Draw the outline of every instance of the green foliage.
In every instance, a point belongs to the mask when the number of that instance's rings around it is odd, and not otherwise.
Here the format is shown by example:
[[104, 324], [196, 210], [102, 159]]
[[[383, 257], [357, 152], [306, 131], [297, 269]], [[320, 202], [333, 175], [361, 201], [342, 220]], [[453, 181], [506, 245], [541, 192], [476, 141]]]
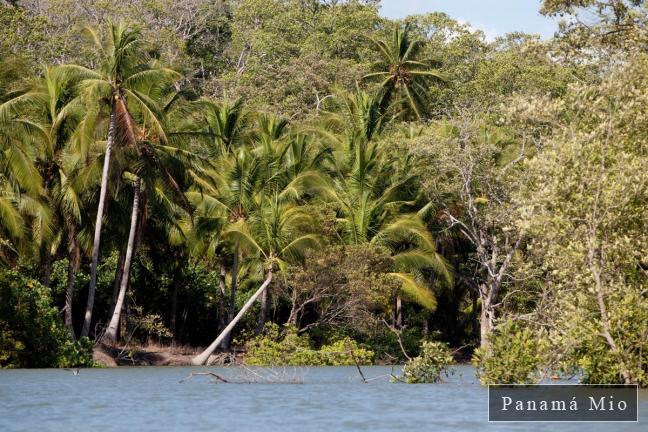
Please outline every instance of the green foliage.
[[533, 239], [529, 246], [529, 256], [546, 277], [542, 294], [544, 299], [538, 313], [538, 321], [556, 343], [551, 351], [555, 360], [582, 367], [587, 381], [646, 383], [646, 304], [645, 292], [648, 287], [645, 252], [648, 248], [648, 212], [648, 175], [647, 171], [648, 125], [645, 108], [648, 61], [647, 57], [636, 57], [633, 62], [618, 68], [600, 83], [573, 87], [562, 101], [546, 106], [545, 116], [553, 123], [553, 136], [547, 139], [544, 150], [527, 165], [531, 183], [520, 191], [520, 198], [524, 203], [520, 225], [529, 230]]
[[86, 337], [83, 337], [76, 341], [66, 338], [59, 347], [57, 362], [55, 366], [60, 368], [81, 367], [96, 367], [97, 365], [93, 360], [92, 355], [92, 351], [95, 343]]
[[86, 339], [76, 342], [71, 340], [68, 330], [63, 326], [56, 308], [51, 306], [49, 290], [36, 281], [27, 278], [14, 271], [2, 270], [0, 276], [0, 367], [57, 367], [92, 366], [92, 343]]
[[426, 113], [422, 111], [426, 92], [431, 80], [445, 81], [445, 76], [439, 71], [433, 68], [418, 56], [425, 42], [421, 39], [413, 39], [409, 22], [402, 27], [399, 23], [394, 25], [391, 38], [384, 40], [372, 39], [381, 58], [374, 66], [375, 71], [364, 76], [365, 79], [374, 78], [378, 80], [382, 93], [382, 107], [386, 108], [391, 101], [396, 100], [400, 109], [414, 114], [415, 118], [421, 120]]
[[225, 55], [227, 66], [221, 75], [215, 77], [206, 84], [205, 93], [245, 99], [255, 109], [274, 112], [287, 117], [303, 118], [312, 115], [312, 109], [338, 85], [351, 89], [360, 77], [372, 53], [366, 37], [375, 33], [380, 21], [376, 2], [355, 0], [340, 2], [330, 2], [291, 0], [240, 0], [233, 3], [229, 25], [232, 35], [226, 46]]
[[247, 351], [244, 359], [247, 364], [264, 366], [273, 365], [286, 365], [297, 366], [301, 365], [320, 366], [339, 366], [361, 364], [371, 364], [374, 355], [372, 351], [359, 347], [356, 342], [347, 337], [315, 349], [311, 345], [310, 338], [305, 334], [300, 335], [294, 327], [286, 326], [282, 331], [276, 323], [266, 325], [263, 334], [254, 338], [247, 343]]
[[420, 354], [407, 362], [403, 369], [402, 380], [409, 384], [414, 384], [435, 383], [440, 381], [443, 374], [448, 374], [448, 368], [453, 364], [453, 358], [450, 350], [446, 343], [436, 342], [424, 341], [422, 345]]
[[145, 314], [141, 306], [133, 306], [133, 314], [129, 318], [132, 327], [137, 331], [144, 336], [144, 340], [148, 342], [155, 339], [159, 343], [163, 340], [168, 340], [173, 336], [169, 329], [165, 325], [160, 315], [156, 314]]
[[[126, 243], [134, 176], [142, 179], [142, 202], [127, 305], [127, 332], [137, 328], [134, 340], [152, 338], [202, 345], [232, 317], [271, 269], [275, 274], [262, 313], [301, 329], [271, 327], [249, 343], [248, 361], [255, 364], [352, 364], [350, 350], [364, 363], [373, 355], [352, 340], [360, 337], [380, 358], [401, 358], [399, 343], [382, 320], [399, 325], [401, 297], [406, 298], [406, 327], [399, 330], [406, 351], [421, 354], [407, 366], [408, 381], [437, 381], [447, 357], [442, 345], [418, 345], [427, 334], [440, 334], [458, 345], [475, 342], [480, 306], [492, 323], [504, 322], [474, 358], [483, 382], [534, 382], [541, 368], [580, 372], [586, 382], [636, 382], [648, 386], [647, 218], [648, 78], [646, 3], [642, 0], [543, 0], [542, 13], [568, 17], [555, 41], [515, 32], [489, 43], [482, 33], [439, 12], [394, 22], [379, 17], [379, 0], [324, 1], [320, 0], [127, 0], [122, 2], [49, 0], [0, 3], [0, 265], [38, 275], [53, 292], [17, 273], [3, 270], [0, 312], [0, 364], [12, 367], [89, 364], [90, 341], [71, 342], [53, 303], [71, 324], [81, 316], [99, 185], [111, 114], [115, 114], [116, 140], [106, 187], [109, 211], [105, 217], [94, 320], [85, 329], [103, 322], [110, 313], [118, 258]], [[523, 315], [527, 328], [507, 323], [507, 315]], [[242, 326], [252, 328], [256, 317], [247, 316]], [[402, 118], [435, 120], [402, 124]]]
[[[371, 334], [367, 335], [363, 335], [363, 340], [367, 347], [374, 351], [377, 360], [389, 364], [401, 364], [406, 362], [407, 358], [403, 352], [403, 350], [411, 357], [415, 357], [419, 355], [426, 337], [423, 333], [421, 326], [416, 324], [409, 324], [412, 321], [408, 321], [409, 325], [400, 331], [400, 343], [396, 334], [387, 328], [383, 323]], [[423, 314], [428, 315], [424, 309]], [[401, 349], [401, 342], [404, 349]]]
[[366, 245], [352, 245], [348, 246], [332, 246], [307, 252], [305, 266], [292, 266], [286, 280], [292, 305], [292, 319], [295, 325], [308, 325], [303, 316], [315, 313], [319, 318], [318, 322], [310, 323], [312, 327], [322, 327], [343, 329], [356, 332], [366, 337], [375, 332], [376, 326], [383, 326], [374, 318], [383, 311], [390, 311], [390, 301], [400, 285], [389, 274], [393, 267], [393, 263], [388, 251], [383, 248]]
[[473, 355], [472, 363], [477, 369], [477, 374], [482, 384], [512, 384], [535, 383], [540, 379], [540, 370], [545, 363], [545, 355], [548, 344], [527, 328], [522, 328], [511, 321], [507, 321], [498, 327], [495, 333], [490, 336], [486, 347], [478, 348]]

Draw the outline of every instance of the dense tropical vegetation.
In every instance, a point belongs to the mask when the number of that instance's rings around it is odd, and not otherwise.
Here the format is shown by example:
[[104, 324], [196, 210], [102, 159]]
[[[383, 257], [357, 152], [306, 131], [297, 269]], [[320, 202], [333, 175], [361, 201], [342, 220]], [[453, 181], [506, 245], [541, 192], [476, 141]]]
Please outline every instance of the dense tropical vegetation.
[[203, 365], [214, 351], [245, 353], [249, 364], [346, 364], [411, 360], [405, 380], [436, 382], [453, 353], [473, 360], [483, 382], [534, 382], [549, 374], [580, 373], [587, 382], [648, 384], [648, 7], [642, 0], [543, 0], [541, 13], [566, 18], [553, 40], [517, 32], [488, 41], [483, 34], [441, 13], [413, 16], [397, 23], [378, 16], [379, 0], [226, 0], [89, 2], [0, 1], [0, 367], [92, 365], [91, 348], [147, 345], [209, 347], [192, 361]]

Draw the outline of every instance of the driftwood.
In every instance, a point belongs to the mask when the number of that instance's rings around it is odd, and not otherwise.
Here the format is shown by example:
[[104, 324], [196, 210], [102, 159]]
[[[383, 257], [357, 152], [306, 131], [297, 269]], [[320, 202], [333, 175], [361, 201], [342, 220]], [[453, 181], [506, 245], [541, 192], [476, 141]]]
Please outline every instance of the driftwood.
[[214, 377], [214, 381], [217, 382], [219, 381], [224, 383], [228, 383], [230, 382], [218, 374], [211, 372], [194, 372], [196, 373], [192, 373], [186, 377], [179, 381], [179, 383], [182, 383], [190, 379], [194, 376], [198, 375], [203, 376], [210, 376]]
[[407, 384], [407, 382], [401, 379], [401, 378], [394, 374], [394, 367], [393, 365], [391, 371], [390, 375], [392, 379], [392, 380], [403, 383]]
[[350, 344], [346, 341], [346, 346], [348, 351], [352, 358], [361, 377], [363, 382], [366, 383], [368, 382], [360, 367], [359, 363]]
[[255, 370], [243, 365], [229, 369], [234, 372], [236, 376], [226, 378], [213, 372], [197, 372], [193, 373], [178, 382], [183, 383], [196, 375], [209, 376], [213, 377], [214, 382], [221, 382], [231, 384], [303, 384], [303, 377], [298, 372], [297, 368], [294, 368], [291, 374], [286, 367], [279, 370], [272, 368], [263, 368]]

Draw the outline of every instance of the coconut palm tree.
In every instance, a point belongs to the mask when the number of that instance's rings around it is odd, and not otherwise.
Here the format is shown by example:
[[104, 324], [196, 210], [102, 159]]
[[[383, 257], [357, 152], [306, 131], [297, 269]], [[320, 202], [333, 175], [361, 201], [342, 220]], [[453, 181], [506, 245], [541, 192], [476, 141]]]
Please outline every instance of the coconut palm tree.
[[200, 120], [205, 126], [203, 133], [207, 140], [206, 148], [209, 152], [210, 156], [215, 157], [230, 155], [240, 146], [244, 138], [247, 115], [244, 111], [244, 106], [241, 99], [231, 102], [226, 101], [221, 103], [207, 99], [201, 99], [194, 104], [198, 108]]
[[[232, 104], [201, 100], [196, 104], [203, 115], [199, 115], [205, 125], [203, 136], [207, 137], [206, 144], [207, 155], [214, 157], [213, 168], [196, 173], [192, 172], [195, 184], [187, 196], [196, 209], [188, 237], [194, 255], [218, 259], [220, 268], [221, 302], [225, 303], [226, 291], [226, 275], [225, 262], [230, 263], [230, 279], [229, 296], [227, 300], [228, 320], [233, 320], [236, 312], [236, 299], [241, 259], [241, 254], [238, 240], [223, 236], [223, 230], [228, 226], [248, 218], [254, 206], [255, 195], [290, 183], [281, 173], [281, 158], [286, 152], [284, 148], [287, 121], [266, 115], [256, 115], [256, 121], [252, 122], [252, 116], [244, 112], [243, 105], [238, 101]], [[226, 336], [223, 342], [226, 346], [229, 340]]]
[[101, 341], [114, 342], [117, 336], [117, 330], [129, 280], [130, 270], [135, 250], [135, 235], [142, 218], [142, 201], [154, 209], [148, 213], [153, 215], [174, 233], [181, 234], [182, 230], [176, 222], [182, 218], [182, 208], [189, 216], [194, 212], [185, 195], [180, 178], [184, 176], [185, 169], [195, 170], [202, 160], [189, 149], [183, 132], [173, 132], [172, 127], [180, 123], [176, 111], [183, 112], [182, 99], [177, 92], [170, 92], [163, 82], [151, 87], [146, 94], [140, 93], [147, 106], [148, 113], [154, 113], [159, 125], [163, 126], [164, 133], [159, 135], [154, 128], [147, 129], [145, 119], [146, 115], [136, 105], [132, 111], [132, 116], [128, 123], [133, 125], [131, 130], [132, 134], [128, 139], [130, 146], [123, 149], [130, 154], [130, 162], [123, 175], [132, 186], [133, 196], [129, 234], [120, 286], [111, 320]]
[[97, 269], [100, 246], [102, 221], [106, 199], [112, 149], [115, 143], [121, 144], [131, 139], [134, 131], [130, 110], [136, 107], [141, 114], [142, 121], [159, 136], [164, 136], [164, 130], [150, 106], [146, 93], [151, 87], [176, 80], [180, 77], [178, 73], [152, 62], [147, 53], [139, 30], [122, 24], [108, 23], [103, 39], [94, 29], [88, 27], [83, 30], [94, 42], [100, 67], [93, 71], [76, 67], [91, 75], [80, 83], [81, 90], [86, 101], [95, 113], [107, 108], [109, 113], [108, 136], [105, 150], [93, 243], [91, 273], [85, 316], [81, 336], [87, 336], [90, 330], [96, 286]]
[[65, 307], [65, 322], [74, 339], [74, 332], [72, 324], [72, 293], [74, 274], [80, 259], [80, 251], [78, 237], [81, 223], [83, 205], [80, 186], [74, 177], [85, 157], [80, 152], [78, 127], [83, 116], [83, 106], [78, 98], [73, 97], [72, 91], [75, 84], [84, 77], [77, 68], [59, 67], [47, 67], [42, 70], [42, 75], [31, 82], [24, 91], [18, 92], [10, 99], [0, 106], [0, 115], [11, 116], [13, 123], [29, 125], [29, 135], [23, 133], [21, 140], [33, 146], [37, 151], [35, 165], [39, 175], [43, 182], [43, 199], [51, 212], [52, 227], [58, 227], [57, 232], [47, 226], [39, 227], [40, 238], [31, 239], [45, 252], [44, 284], [48, 286], [51, 269], [49, 264], [58, 247], [60, 237], [67, 238], [69, 265]]
[[[433, 293], [422, 282], [422, 269], [430, 268], [447, 281], [451, 280], [449, 266], [437, 252], [435, 243], [423, 220], [425, 206], [420, 213], [409, 210], [416, 207], [418, 199], [416, 187], [416, 178], [410, 174], [407, 164], [399, 170], [395, 166], [395, 162], [384, 157], [378, 145], [370, 143], [360, 143], [355, 146], [352, 156], [347, 157], [352, 161], [351, 170], [334, 179], [329, 196], [336, 205], [338, 213], [338, 227], [346, 244], [372, 244], [386, 247], [391, 251], [395, 266], [392, 276], [402, 281], [402, 291], [422, 306], [432, 310], [436, 304]], [[400, 307], [401, 299], [399, 295], [395, 298], [396, 304], [395, 313], [397, 324], [401, 319]]]
[[[43, 180], [35, 164], [40, 152], [40, 132], [37, 126], [20, 114], [19, 104], [15, 100], [30, 87], [22, 85], [26, 71], [25, 65], [14, 58], [3, 58], [0, 62], [0, 139], [0, 229], [3, 239], [3, 258], [7, 261], [12, 261], [19, 249], [25, 246], [30, 247], [29, 242], [22, 242], [27, 236], [28, 221], [23, 216], [43, 214], [48, 210], [43, 206]], [[46, 221], [41, 218], [41, 228], [48, 229]]]
[[[204, 170], [193, 174], [194, 186], [186, 195], [195, 208], [193, 219], [188, 237], [194, 256], [218, 257], [221, 274], [221, 295], [224, 302], [226, 296], [225, 263], [230, 264], [230, 275], [229, 298], [227, 299], [228, 321], [233, 320], [236, 312], [236, 296], [238, 287], [241, 258], [241, 253], [238, 240], [224, 234], [225, 229], [232, 224], [247, 220], [254, 207], [255, 195], [267, 190], [266, 171], [261, 159], [253, 154], [248, 146], [241, 146], [235, 153], [222, 156], [215, 161], [214, 166], [219, 167]], [[228, 341], [227, 336], [224, 341], [225, 346]]]
[[14, 263], [27, 236], [28, 223], [25, 204], [29, 204], [33, 207], [38, 206], [42, 192], [42, 179], [34, 163], [37, 156], [37, 147], [34, 142], [33, 128], [28, 123], [16, 118], [6, 109], [0, 109], [0, 236], [2, 251], [2, 259], [8, 264]]
[[[267, 288], [271, 282], [266, 283], [235, 317], [235, 297], [239, 268], [243, 257], [248, 265], [253, 261], [250, 257], [250, 244], [253, 255], [266, 260], [265, 267], [269, 273], [263, 277], [271, 279], [274, 266], [268, 269], [268, 259], [279, 266], [283, 255], [288, 254], [291, 248], [277, 252], [279, 238], [273, 248], [256, 247], [262, 244], [270, 245], [267, 238], [254, 243], [252, 233], [256, 228], [258, 234], [291, 236], [284, 227], [274, 234], [259, 227], [269, 228], [272, 224], [259, 222], [273, 219], [277, 221], [283, 217], [289, 218], [294, 226], [302, 211], [298, 204], [313, 182], [321, 180], [314, 172], [331, 152], [318, 142], [305, 134], [291, 135], [288, 131], [288, 123], [281, 118], [258, 113], [252, 127], [244, 132], [235, 149], [230, 146], [230, 155], [219, 158], [214, 164], [218, 169], [208, 170], [196, 176], [194, 190], [186, 194], [196, 206], [191, 244], [214, 254], [233, 254], [232, 264], [230, 298], [230, 323], [201, 360], [222, 343], [226, 343], [232, 328], [258, 297], [262, 297], [260, 325], [264, 324], [268, 306]], [[303, 244], [314, 237], [304, 235], [295, 245]], [[274, 214], [268, 214], [269, 209], [276, 209]], [[276, 197], [274, 203], [269, 197]], [[287, 212], [288, 207], [296, 208]], [[220, 285], [224, 285], [223, 277]]]
[[259, 297], [263, 297], [271, 283], [276, 271], [282, 272], [286, 271], [290, 261], [301, 259], [307, 249], [318, 245], [317, 236], [309, 233], [313, 225], [312, 218], [299, 206], [294, 203], [292, 191], [288, 189], [281, 191], [276, 191], [272, 194], [259, 193], [254, 196], [254, 209], [247, 220], [241, 220], [233, 224], [226, 229], [224, 235], [235, 239], [242, 245], [250, 250], [258, 264], [258, 270], [263, 275], [264, 281], [261, 285], [245, 304], [234, 318], [218, 336], [211, 345], [200, 354], [192, 359], [192, 363], [196, 365], [205, 364], [211, 354], [229, 334], [238, 322], [252, 306]]
[[[329, 185], [321, 189], [319, 193], [336, 205], [338, 229], [341, 239], [347, 244], [370, 244], [387, 247], [391, 252], [395, 267], [392, 276], [402, 283], [402, 292], [426, 308], [433, 309], [436, 304], [435, 296], [423, 282], [423, 269], [432, 269], [445, 280], [452, 280], [449, 266], [436, 251], [435, 243], [424, 221], [427, 206], [422, 205], [413, 168], [410, 159], [406, 157], [400, 160], [387, 154], [378, 139], [383, 120], [377, 108], [379, 101], [363, 92], [354, 94], [342, 93], [337, 96], [337, 110], [327, 115], [318, 135], [331, 144], [334, 165]], [[395, 298], [395, 320], [397, 324], [401, 321], [401, 296], [398, 292]]]
[[405, 109], [411, 111], [420, 120], [424, 114], [423, 110], [424, 104], [423, 99], [429, 85], [429, 80], [443, 81], [447, 80], [443, 74], [418, 58], [424, 41], [411, 39], [411, 25], [408, 23], [403, 26], [395, 24], [390, 39], [381, 40], [371, 39], [381, 58], [374, 66], [375, 71], [364, 76], [363, 79], [379, 79], [382, 99], [381, 109], [384, 113], [389, 103], [394, 102], [396, 98], [404, 102]]

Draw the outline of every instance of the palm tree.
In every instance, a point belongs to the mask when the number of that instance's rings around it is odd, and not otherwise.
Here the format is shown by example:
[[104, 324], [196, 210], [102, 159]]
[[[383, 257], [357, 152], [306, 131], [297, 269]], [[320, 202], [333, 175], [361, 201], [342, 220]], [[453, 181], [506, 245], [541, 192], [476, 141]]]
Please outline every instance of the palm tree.
[[15, 263], [15, 259], [19, 252], [20, 244], [27, 234], [27, 228], [21, 204], [22, 200], [29, 198], [35, 202], [41, 194], [42, 188], [42, 179], [33, 162], [37, 157], [36, 147], [33, 142], [32, 128], [27, 124], [14, 118], [6, 109], [2, 109], [3, 105], [0, 109], [0, 240], [2, 244], [2, 259], [9, 265]]
[[[188, 236], [194, 255], [201, 255], [209, 257], [218, 257], [221, 268], [221, 296], [225, 300], [225, 262], [230, 263], [230, 277], [229, 298], [227, 299], [228, 321], [234, 320], [236, 310], [236, 297], [241, 266], [241, 251], [238, 239], [225, 235], [226, 229], [233, 224], [247, 221], [254, 209], [256, 196], [267, 192], [269, 187], [267, 168], [260, 157], [256, 156], [248, 146], [241, 146], [235, 153], [218, 158], [214, 164], [218, 169], [208, 169], [194, 175], [194, 188], [185, 195], [196, 208], [192, 227]], [[223, 342], [226, 346], [229, 340], [226, 335]]]
[[[226, 342], [232, 329], [259, 296], [263, 297], [259, 320], [261, 326], [264, 322], [267, 311], [267, 289], [277, 268], [285, 270], [285, 259], [296, 258], [295, 251], [315, 242], [314, 236], [304, 234], [300, 236], [297, 232], [306, 228], [299, 222], [304, 215], [302, 208], [297, 205], [313, 181], [319, 180], [313, 172], [330, 154], [329, 150], [305, 134], [289, 135], [287, 121], [278, 117], [258, 113], [253, 129], [228, 128], [239, 131], [237, 145], [228, 147], [230, 153], [220, 157], [214, 164], [218, 169], [207, 170], [196, 176], [194, 189], [186, 195], [196, 206], [191, 242], [197, 250], [208, 251], [212, 254], [233, 254], [232, 264], [230, 298], [230, 323], [208, 349], [193, 361], [203, 364], [212, 351], [222, 343]], [[236, 287], [240, 263], [244, 257], [248, 265], [255, 260], [250, 257], [250, 251], [259, 259], [258, 263], [266, 282], [234, 317]], [[221, 276], [221, 287], [226, 282]]]
[[97, 71], [83, 70], [91, 75], [80, 83], [80, 87], [88, 104], [94, 104], [94, 110], [99, 111], [105, 107], [109, 108], [109, 118], [108, 135], [104, 158], [101, 180], [101, 186], [97, 211], [92, 254], [91, 275], [84, 321], [81, 336], [87, 336], [90, 330], [96, 286], [97, 269], [100, 245], [102, 221], [107, 193], [112, 149], [115, 142], [121, 143], [132, 139], [133, 131], [131, 108], [136, 107], [140, 112], [144, 122], [158, 135], [163, 136], [164, 132], [155, 115], [149, 108], [146, 92], [152, 86], [158, 86], [162, 83], [167, 83], [180, 77], [178, 73], [151, 62], [144, 48], [143, 41], [139, 30], [120, 24], [108, 23], [103, 40], [91, 27], [84, 30], [94, 41], [100, 65]]
[[380, 88], [382, 92], [381, 109], [384, 113], [389, 103], [394, 101], [396, 97], [404, 101], [406, 109], [411, 110], [419, 120], [423, 117], [424, 97], [431, 79], [442, 81], [446, 80], [443, 74], [417, 58], [423, 46], [422, 40], [411, 40], [411, 27], [409, 23], [403, 26], [395, 24], [390, 40], [372, 40], [381, 58], [374, 66], [375, 72], [364, 75], [363, 79], [380, 79]]
[[75, 337], [72, 322], [72, 293], [74, 273], [79, 262], [80, 252], [77, 236], [80, 229], [83, 205], [79, 186], [76, 181], [75, 175], [84, 158], [78, 145], [77, 129], [83, 114], [83, 106], [78, 99], [71, 96], [72, 87], [85, 75], [79, 75], [79, 69], [64, 67], [46, 67], [42, 72], [42, 76], [33, 81], [24, 92], [20, 92], [0, 106], [0, 112], [13, 113], [13, 123], [29, 125], [29, 135], [22, 134], [22, 142], [37, 144], [36, 168], [43, 181], [43, 198], [52, 212], [52, 226], [59, 227], [59, 235], [46, 227], [40, 229], [40, 239], [34, 239], [45, 251], [45, 264], [44, 284], [48, 286], [51, 267], [49, 263], [58, 246], [58, 237], [67, 237], [69, 265], [65, 307], [65, 322], [73, 338]]
[[128, 285], [131, 265], [135, 247], [135, 235], [137, 228], [140, 211], [140, 204], [141, 178], [134, 174], [133, 185], [133, 200], [129, 233], [127, 246], [122, 277], [120, 282], [120, 286], [110, 322], [108, 327], [102, 338], [103, 343], [116, 341], [117, 330], [120, 320], [121, 312], [124, 302], [126, 291]]
[[[358, 144], [355, 149], [352, 168], [348, 173], [333, 180], [330, 197], [337, 206], [338, 214], [338, 224], [342, 237], [347, 244], [369, 244], [386, 247], [391, 251], [396, 270], [391, 274], [402, 282], [402, 290], [411, 298], [424, 307], [432, 310], [436, 304], [433, 293], [422, 282], [422, 269], [431, 268], [449, 282], [451, 277], [448, 265], [436, 251], [436, 245], [423, 220], [426, 207], [420, 212], [408, 212], [405, 208], [417, 206], [416, 178], [410, 174], [407, 164], [402, 170], [395, 170], [393, 161], [383, 159], [378, 146], [371, 144]], [[401, 297], [396, 295], [395, 320], [398, 326], [402, 318], [400, 309]]]
[[206, 127], [203, 133], [209, 139], [206, 147], [211, 157], [216, 157], [230, 155], [241, 145], [245, 130], [246, 115], [242, 100], [240, 99], [233, 102], [226, 102], [218, 103], [212, 100], [206, 99], [201, 99], [195, 105], [199, 109], [201, 120]]
[[[435, 243], [424, 221], [429, 206], [421, 206], [417, 184], [409, 158], [398, 159], [386, 155], [382, 147], [375, 139], [379, 135], [382, 119], [371, 114], [376, 112], [377, 100], [369, 98], [365, 93], [360, 92], [354, 96], [348, 94], [340, 96], [339, 111], [327, 120], [319, 135], [330, 142], [333, 149], [334, 170], [331, 174], [332, 179], [329, 185], [321, 189], [320, 193], [336, 205], [338, 229], [345, 244], [368, 244], [387, 247], [391, 252], [395, 267], [392, 276], [401, 282], [402, 291], [422, 306], [432, 310], [436, 304], [434, 295], [422, 282], [424, 269], [431, 269], [448, 281], [452, 279], [448, 264], [436, 251]], [[401, 298], [399, 293], [395, 299], [395, 320], [398, 325], [401, 320]]]
[[[198, 172], [190, 171], [195, 183], [194, 187], [186, 196], [196, 209], [190, 229], [187, 234], [194, 256], [204, 256], [210, 259], [218, 256], [220, 271], [221, 309], [225, 309], [226, 302], [230, 322], [234, 318], [240, 266], [240, 256], [238, 244], [222, 237], [222, 231], [225, 226], [246, 217], [248, 212], [250, 197], [254, 190], [262, 186], [260, 163], [249, 151], [246, 145], [247, 131], [246, 125], [248, 117], [240, 100], [233, 103], [224, 102], [220, 103], [204, 99], [197, 102], [199, 122], [203, 125], [202, 136], [206, 138], [204, 147], [206, 156], [214, 159], [213, 167]], [[226, 261], [231, 262], [229, 296], [226, 300]], [[227, 337], [223, 344], [229, 343]], [[224, 314], [221, 319], [224, 325]]]
[[[233, 321], [236, 311], [236, 298], [241, 260], [239, 241], [223, 234], [227, 226], [247, 220], [254, 208], [256, 195], [288, 185], [291, 177], [283, 172], [283, 158], [288, 152], [285, 146], [287, 125], [286, 120], [266, 115], [258, 115], [255, 122], [247, 121], [252, 117], [245, 113], [240, 100], [232, 104], [202, 100], [197, 103], [205, 126], [204, 136], [208, 138], [206, 145], [207, 155], [215, 158], [214, 167], [194, 174], [195, 186], [186, 195], [196, 208], [192, 227], [187, 235], [194, 255], [210, 258], [218, 257], [220, 268], [221, 303], [225, 302], [227, 288], [225, 262], [231, 263], [229, 296], [227, 300], [228, 320]], [[227, 345], [229, 337], [225, 336], [222, 344]]]
[[292, 192], [287, 189], [282, 191], [277, 191], [273, 194], [260, 193], [255, 195], [254, 204], [254, 210], [250, 215], [249, 220], [242, 220], [232, 225], [225, 230], [225, 235], [233, 238], [251, 250], [255, 255], [259, 270], [263, 274], [264, 282], [250, 298], [234, 318], [218, 336], [211, 345], [200, 354], [192, 359], [193, 365], [200, 365], [205, 364], [211, 354], [229, 334], [237, 323], [245, 314], [259, 297], [263, 297], [272, 282], [275, 271], [286, 271], [290, 261], [301, 259], [307, 249], [315, 246], [319, 243], [317, 237], [309, 232], [312, 228], [312, 219], [303, 208], [293, 203]]
[[[0, 140], [0, 233], [2, 241], [2, 259], [8, 264], [12, 264], [21, 249], [31, 247], [28, 236], [29, 217], [45, 216], [47, 212], [43, 198], [43, 180], [35, 164], [41, 149], [41, 137], [38, 127], [20, 113], [19, 104], [14, 101], [25, 91], [25, 87], [19, 84], [25, 76], [25, 65], [14, 58], [5, 58], [0, 61]], [[47, 221], [40, 217], [40, 228], [49, 229]]]
[[172, 125], [180, 123], [173, 110], [183, 111], [178, 93], [169, 91], [163, 82], [150, 87], [147, 94], [140, 93], [147, 106], [148, 113], [153, 113], [165, 133], [159, 134], [154, 129], [150, 130], [146, 128], [145, 115], [137, 105], [133, 111], [136, 118], [131, 117], [128, 123], [132, 125], [131, 134], [127, 141], [131, 145], [124, 150], [131, 151], [130, 164], [124, 176], [130, 178], [133, 190], [133, 200], [129, 233], [123, 271], [118, 294], [110, 323], [102, 339], [103, 342], [114, 342], [128, 285], [131, 265], [135, 249], [135, 236], [142, 210], [141, 203], [143, 194], [147, 203], [156, 210], [150, 211], [168, 227], [173, 227], [174, 233], [182, 233], [181, 228], [177, 226], [176, 219], [180, 219], [180, 208], [184, 207], [185, 212], [191, 215], [193, 211], [178, 180], [184, 169], [195, 169], [200, 161], [187, 147], [182, 132], [176, 133], [171, 130]]

